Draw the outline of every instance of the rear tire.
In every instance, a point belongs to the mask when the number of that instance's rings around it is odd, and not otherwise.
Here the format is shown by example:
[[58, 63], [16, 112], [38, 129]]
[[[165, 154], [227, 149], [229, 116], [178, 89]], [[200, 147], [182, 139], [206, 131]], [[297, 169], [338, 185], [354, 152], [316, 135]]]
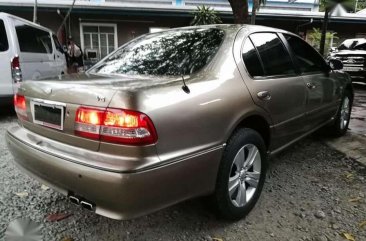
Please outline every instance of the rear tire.
[[267, 167], [267, 157], [266, 146], [262, 137], [254, 130], [246, 128], [242, 128], [237, 130], [229, 140], [225, 149], [219, 168], [214, 196], [214, 204], [220, 216], [226, 219], [233, 220], [237, 220], [247, 215], [255, 205], [258, 200], [264, 184]]
[[346, 90], [343, 97], [341, 102], [336, 116], [334, 121], [331, 125], [326, 127], [326, 133], [331, 136], [335, 137], [339, 137], [344, 135], [347, 131], [349, 125], [351, 114], [353, 100], [353, 96], [351, 92], [348, 90]]

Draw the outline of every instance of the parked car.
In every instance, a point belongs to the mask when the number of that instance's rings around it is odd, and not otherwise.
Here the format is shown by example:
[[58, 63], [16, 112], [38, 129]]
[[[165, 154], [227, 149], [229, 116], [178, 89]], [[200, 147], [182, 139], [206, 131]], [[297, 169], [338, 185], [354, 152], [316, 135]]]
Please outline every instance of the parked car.
[[343, 67], [339, 60], [330, 60], [333, 70], [313, 48], [296, 35], [282, 30], [258, 26], [244, 25], [211, 25], [175, 29], [145, 35], [126, 44], [102, 60], [83, 75], [63, 76], [63, 81], [23, 82], [15, 98], [15, 107], [20, 123], [7, 131], [6, 140], [17, 166], [25, 172], [69, 197], [70, 201], [94, 212], [115, 219], [128, 219], [137, 217], [194, 197], [210, 195], [220, 214], [225, 218], [236, 219], [243, 217], [253, 208], [259, 197], [264, 183], [269, 157], [322, 127], [326, 128], [332, 135], [341, 136], [347, 131], [353, 98], [353, 91], [349, 75], [337, 70]]
[[65, 72], [66, 62], [63, 50], [55, 35], [49, 29], [45, 28], [21, 18], [5, 13], [0, 13], [0, 71], [2, 75], [0, 82], [0, 104], [11, 103], [17, 83], [25, 80], [47, 78], [59, 75]]
[[330, 57], [338, 59], [342, 62], [344, 66], [343, 71], [349, 73], [354, 80], [366, 82], [366, 38], [357, 38], [355, 39], [348, 39], [341, 43], [338, 48], [332, 49], [334, 50], [330, 53]]

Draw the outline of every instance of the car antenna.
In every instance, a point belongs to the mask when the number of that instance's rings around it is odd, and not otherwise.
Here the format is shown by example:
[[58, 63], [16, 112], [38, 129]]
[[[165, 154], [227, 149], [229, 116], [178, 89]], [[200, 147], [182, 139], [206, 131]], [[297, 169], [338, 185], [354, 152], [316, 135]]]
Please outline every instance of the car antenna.
[[189, 94], [190, 93], [190, 89], [189, 88], [186, 84], [184, 77], [184, 69], [183, 64], [182, 62], [181, 66], [178, 64], [177, 64], [179, 67], [182, 80], [183, 84], [182, 89], [185, 93]]
[[190, 90], [189, 87], [186, 85], [183, 73], [181, 76], [182, 78], [183, 84], [182, 89], [185, 93], [189, 94], [190, 92]]

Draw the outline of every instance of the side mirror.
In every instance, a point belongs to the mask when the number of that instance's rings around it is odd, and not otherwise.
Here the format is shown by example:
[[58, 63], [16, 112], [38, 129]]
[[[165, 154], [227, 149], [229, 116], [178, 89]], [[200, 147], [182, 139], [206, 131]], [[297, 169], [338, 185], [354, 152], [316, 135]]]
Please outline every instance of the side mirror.
[[331, 69], [335, 70], [339, 70], [343, 69], [343, 64], [340, 60], [332, 58], [330, 59], [329, 60], [329, 64], [331, 68]]
[[331, 53], [336, 52], [338, 52], [338, 49], [335, 47], [331, 47], [330, 50]]

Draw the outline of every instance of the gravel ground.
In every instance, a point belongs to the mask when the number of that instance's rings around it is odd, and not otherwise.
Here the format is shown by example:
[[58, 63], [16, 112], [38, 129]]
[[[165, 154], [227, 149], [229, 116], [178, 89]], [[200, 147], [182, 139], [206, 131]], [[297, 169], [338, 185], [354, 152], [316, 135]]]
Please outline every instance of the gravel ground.
[[[359, 224], [366, 219], [366, 169], [350, 159], [324, 145], [321, 139], [314, 137], [309, 137], [278, 156], [272, 160], [264, 190], [258, 203], [252, 212], [243, 220], [233, 223], [218, 220], [207, 206], [205, 198], [185, 202], [150, 215], [129, 221], [117, 221], [108, 219], [89, 212], [69, 203], [66, 198], [51, 190], [44, 190], [40, 184], [18, 171], [11, 162], [12, 158], [5, 144], [4, 137], [5, 132], [8, 127], [16, 124], [14, 114], [9, 111], [0, 115], [0, 148], [1, 152], [0, 169], [0, 240], [4, 239], [4, 233], [9, 222], [17, 218], [28, 217], [41, 224], [45, 240], [82, 240], [180, 240], [206, 240], [287, 241], [328, 241], [347, 240], [342, 236], [345, 232], [353, 235], [356, 241], [366, 241], [366, 227], [360, 229]], [[52, 222], [45, 220], [49, 214], [58, 212], [72, 214], [62, 221]]]

